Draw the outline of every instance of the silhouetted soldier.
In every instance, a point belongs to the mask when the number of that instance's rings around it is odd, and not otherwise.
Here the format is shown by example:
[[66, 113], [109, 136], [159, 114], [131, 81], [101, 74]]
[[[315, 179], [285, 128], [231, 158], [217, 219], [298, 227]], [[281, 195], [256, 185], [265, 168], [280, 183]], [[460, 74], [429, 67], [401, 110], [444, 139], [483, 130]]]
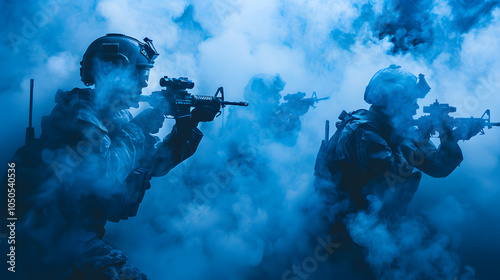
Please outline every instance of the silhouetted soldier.
[[57, 104], [49, 116], [42, 118], [42, 134], [38, 140], [18, 150], [13, 160], [16, 164], [18, 183], [18, 213], [21, 224], [17, 231], [21, 239], [19, 256], [24, 257], [17, 271], [25, 271], [27, 279], [148, 279], [142, 272], [126, 263], [127, 259], [124, 254], [102, 241], [107, 220], [116, 222], [136, 215], [146, 189], [150, 187], [149, 181], [152, 176], [163, 176], [182, 161], [193, 155], [203, 135], [197, 127], [199, 121], [212, 121], [221, 106], [218, 102], [191, 110], [189, 127], [182, 130], [192, 132], [179, 135], [177, 124], [163, 141], [152, 135], [158, 132], [164, 121], [164, 116], [156, 109], [147, 109], [134, 118], [127, 109], [137, 107], [142, 88], [146, 87], [150, 71], [158, 54], [151, 41], [147, 38], [142, 42], [122, 34], [109, 34], [94, 41], [88, 48], [81, 63], [81, 78], [86, 86], [95, 85], [95, 89], [87, 88], [82, 89], [76, 88], [68, 92], [58, 91], [55, 98]]
[[226, 126], [227, 131], [232, 131], [241, 127], [248, 129], [249, 124], [252, 128], [252, 133], [259, 136], [260, 140], [265, 141], [279, 142], [287, 146], [295, 146], [301, 127], [300, 117], [308, 112], [309, 108], [314, 105], [317, 99], [309, 98], [304, 99], [305, 93], [300, 92], [293, 94], [289, 94], [284, 97], [286, 102], [279, 104], [282, 98], [281, 94], [286, 84], [279, 74], [275, 75], [265, 74], [257, 74], [252, 77], [247, 84], [244, 90], [244, 99], [249, 102], [248, 108], [240, 108], [234, 107], [230, 109]]
[[[396, 219], [404, 214], [416, 191], [421, 178], [421, 172], [414, 172], [414, 167], [433, 177], [446, 177], [458, 166], [463, 159], [461, 150], [457, 142], [460, 138], [454, 136], [460, 134], [458, 129], [440, 132], [440, 145], [437, 149], [430, 139], [430, 135], [423, 134], [413, 124], [413, 118], [418, 108], [417, 99], [425, 97], [430, 89], [422, 74], [418, 77], [398, 66], [392, 65], [377, 72], [366, 87], [364, 100], [371, 105], [368, 111], [363, 109], [348, 113], [342, 112], [336, 125], [337, 131], [327, 142], [323, 142], [317, 157], [315, 169], [315, 188], [324, 203], [324, 218], [331, 227], [335, 241], [342, 244], [343, 251], [354, 257], [356, 269], [366, 278], [373, 277], [362, 256], [361, 249], [352, 243], [346, 225], [348, 215], [363, 210], [367, 210], [373, 200], [381, 201], [381, 207], [378, 213], [382, 219]], [[467, 132], [472, 136], [480, 131], [479, 127]]]

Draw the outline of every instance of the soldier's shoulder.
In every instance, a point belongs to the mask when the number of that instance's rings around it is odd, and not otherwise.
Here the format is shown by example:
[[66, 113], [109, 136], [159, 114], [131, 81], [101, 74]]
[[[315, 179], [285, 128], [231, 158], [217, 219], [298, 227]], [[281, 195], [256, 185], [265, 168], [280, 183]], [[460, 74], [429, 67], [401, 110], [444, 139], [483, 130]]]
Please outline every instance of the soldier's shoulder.
[[55, 97], [56, 106], [51, 113], [51, 118], [54, 122], [59, 119], [65, 119], [65, 121], [82, 121], [98, 127], [103, 131], [107, 131], [100, 118], [94, 102], [92, 101], [94, 92], [94, 90], [89, 88], [74, 88], [73, 90], [67, 91], [58, 90]]
[[377, 120], [377, 116], [368, 110], [362, 109], [354, 111], [349, 114], [351, 117], [347, 125], [351, 131], [355, 132], [359, 130], [370, 131], [374, 133], [377, 133], [379, 129], [379, 120]]
[[93, 89], [87, 88], [73, 88], [72, 90], [68, 91], [58, 90], [55, 95], [55, 103], [58, 104], [68, 106], [77, 106], [78, 104], [90, 102], [93, 95]]

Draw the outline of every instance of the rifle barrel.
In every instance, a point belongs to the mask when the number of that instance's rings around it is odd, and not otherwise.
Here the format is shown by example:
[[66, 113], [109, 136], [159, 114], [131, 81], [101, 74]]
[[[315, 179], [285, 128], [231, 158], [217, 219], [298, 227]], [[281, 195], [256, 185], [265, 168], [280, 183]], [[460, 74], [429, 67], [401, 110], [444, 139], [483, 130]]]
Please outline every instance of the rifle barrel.
[[244, 106], [248, 106], [248, 102], [237, 102], [225, 101], [221, 101], [220, 103], [225, 106], [226, 105]]

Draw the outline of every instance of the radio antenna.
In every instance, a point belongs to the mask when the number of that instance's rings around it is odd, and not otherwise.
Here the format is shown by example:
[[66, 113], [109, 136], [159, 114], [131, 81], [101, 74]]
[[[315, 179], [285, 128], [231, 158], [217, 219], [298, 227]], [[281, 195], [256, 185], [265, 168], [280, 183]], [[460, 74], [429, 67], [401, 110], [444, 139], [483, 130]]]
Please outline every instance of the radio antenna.
[[34, 129], [32, 125], [33, 102], [33, 97], [34, 83], [34, 79], [30, 79], [30, 95], [29, 114], [29, 126], [26, 128], [25, 143], [27, 145], [33, 142], [34, 142], [35, 138]]

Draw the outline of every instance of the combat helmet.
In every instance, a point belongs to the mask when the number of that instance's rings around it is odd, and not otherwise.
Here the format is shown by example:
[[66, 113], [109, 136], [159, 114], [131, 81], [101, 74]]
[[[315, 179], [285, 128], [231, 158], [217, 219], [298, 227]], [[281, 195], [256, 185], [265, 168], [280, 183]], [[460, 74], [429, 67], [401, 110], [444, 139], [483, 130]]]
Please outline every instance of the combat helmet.
[[423, 74], [419, 74], [418, 78], [412, 73], [403, 69], [397, 65], [393, 64], [386, 68], [382, 69], [375, 73], [365, 90], [364, 99], [367, 103], [378, 106], [386, 107], [391, 100], [398, 98], [406, 98], [411, 99], [424, 98], [431, 88], [426, 81]]
[[159, 54], [156, 50], [150, 39], [144, 37], [144, 43], [132, 37], [121, 34], [110, 33], [93, 41], [87, 49], [80, 64], [81, 65], [80, 74], [82, 82], [87, 86], [94, 84], [95, 80], [93, 74], [93, 69], [96, 59], [107, 62], [118, 63], [125, 65], [134, 65], [140, 68], [152, 68], [154, 65], [154, 61]]
[[266, 74], [255, 74], [249, 81], [247, 85], [244, 90], [244, 98], [250, 102], [255, 103], [260, 103], [261, 100], [273, 99], [275, 97], [277, 98], [278, 102], [281, 97], [279, 93], [285, 88], [286, 83], [279, 74], [274, 75]]

